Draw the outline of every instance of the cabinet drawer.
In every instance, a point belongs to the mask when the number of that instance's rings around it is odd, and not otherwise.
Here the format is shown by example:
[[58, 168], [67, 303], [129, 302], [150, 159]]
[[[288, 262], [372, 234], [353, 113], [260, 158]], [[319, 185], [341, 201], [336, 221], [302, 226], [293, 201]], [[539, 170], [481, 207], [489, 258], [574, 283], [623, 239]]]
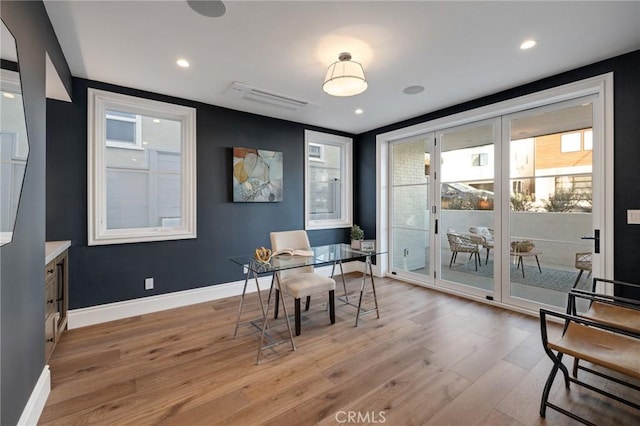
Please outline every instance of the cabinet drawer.
[[56, 286], [56, 280], [51, 280], [46, 283], [45, 290], [45, 313], [44, 317], [46, 319], [56, 311], [56, 293], [57, 295]]
[[56, 265], [55, 261], [53, 261], [46, 265], [45, 270], [45, 282], [52, 278], [56, 276]]
[[48, 360], [55, 345], [57, 320], [55, 313], [46, 318], [45, 323], [45, 360]]

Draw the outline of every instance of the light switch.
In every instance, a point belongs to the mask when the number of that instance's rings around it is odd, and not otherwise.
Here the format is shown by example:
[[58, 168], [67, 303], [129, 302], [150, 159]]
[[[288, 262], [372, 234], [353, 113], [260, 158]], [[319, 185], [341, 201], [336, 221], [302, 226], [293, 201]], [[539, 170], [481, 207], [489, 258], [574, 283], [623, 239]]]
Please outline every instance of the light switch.
[[627, 210], [627, 224], [640, 224], [640, 210]]

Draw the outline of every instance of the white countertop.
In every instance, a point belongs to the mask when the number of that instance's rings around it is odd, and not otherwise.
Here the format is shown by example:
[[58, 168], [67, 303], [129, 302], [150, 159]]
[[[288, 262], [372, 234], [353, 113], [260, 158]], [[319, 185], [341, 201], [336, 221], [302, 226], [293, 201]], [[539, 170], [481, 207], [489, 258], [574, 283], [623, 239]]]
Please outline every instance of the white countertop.
[[59, 255], [71, 246], [71, 241], [50, 241], [45, 243], [45, 265], [46, 265], [55, 259]]

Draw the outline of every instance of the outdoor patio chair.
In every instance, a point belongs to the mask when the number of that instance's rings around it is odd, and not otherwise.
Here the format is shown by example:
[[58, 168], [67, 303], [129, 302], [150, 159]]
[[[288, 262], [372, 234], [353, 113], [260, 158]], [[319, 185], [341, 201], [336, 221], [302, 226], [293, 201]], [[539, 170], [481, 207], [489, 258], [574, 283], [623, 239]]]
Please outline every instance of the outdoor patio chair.
[[494, 232], [493, 228], [473, 226], [469, 228], [469, 232], [474, 235], [481, 237], [483, 240], [482, 245], [486, 250], [486, 256], [485, 265], [488, 264], [488, 261], [490, 249], [494, 249]]
[[470, 253], [470, 258], [474, 256], [475, 269], [477, 272], [478, 264], [481, 264], [479, 253], [483, 240], [481, 237], [470, 234], [459, 234], [452, 230], [447, 230], [447, 237], [452, 254], [449, 266], [450, 268], [457, 257], [458, 252]]
[[575, 253], [575, 268], [579, 270], [579, 273], [574, 283], [573, 288], [575, 288], [578, 284], [584, 271], [588, 271], [588, 278], [591, 274], [592, 268], [592, 252], [587, 252], [585, 253]]

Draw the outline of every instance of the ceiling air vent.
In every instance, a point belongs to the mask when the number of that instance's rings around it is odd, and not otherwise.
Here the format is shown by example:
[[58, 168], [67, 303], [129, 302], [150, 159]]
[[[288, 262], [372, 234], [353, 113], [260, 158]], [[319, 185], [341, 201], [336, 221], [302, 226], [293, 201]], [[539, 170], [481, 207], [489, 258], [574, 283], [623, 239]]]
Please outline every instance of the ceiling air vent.
[[286, 109], [293, 111], [312, 105], [311, 102], [290, 97], [285, 95], [279, 94], [238, 82], [233, 82], [225, 92], [227, 94], [250, 101], [257, 102]]

